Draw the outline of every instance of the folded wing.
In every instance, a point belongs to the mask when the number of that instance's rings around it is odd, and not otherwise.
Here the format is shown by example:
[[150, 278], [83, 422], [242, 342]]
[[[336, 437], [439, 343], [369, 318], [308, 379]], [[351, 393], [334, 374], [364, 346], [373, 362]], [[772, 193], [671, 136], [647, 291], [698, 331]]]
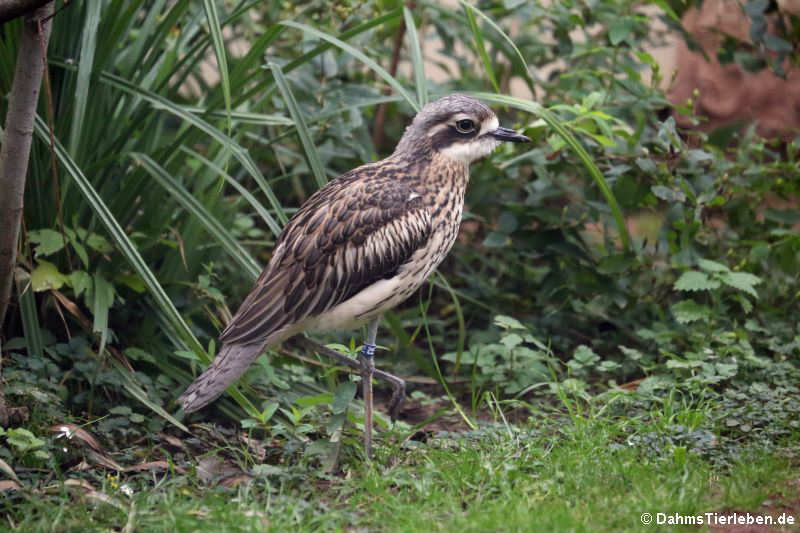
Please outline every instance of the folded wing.
[[221, 337], [225, 344], [262, 344], [306, 319], [320, 314], [347, 300], [375, 282], [392, 277], [428, 239], [431, 231], [430, 215], [418, 195], [393, 175], [377, 176], [364, 180], [361, 171], [346, 174], [312, 196], [292, 218], [283, 231], [269, 264]]

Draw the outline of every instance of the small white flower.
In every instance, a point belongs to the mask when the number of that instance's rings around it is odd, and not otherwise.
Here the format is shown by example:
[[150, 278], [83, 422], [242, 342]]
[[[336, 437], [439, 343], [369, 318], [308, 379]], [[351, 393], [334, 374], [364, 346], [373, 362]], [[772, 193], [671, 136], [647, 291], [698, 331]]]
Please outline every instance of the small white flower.
[[124, 494], [129, 497], [133, 496], [134, 492], [133, 488], [129, 485], [128, 484], [125, 484], [121, 485], [119, 490]]

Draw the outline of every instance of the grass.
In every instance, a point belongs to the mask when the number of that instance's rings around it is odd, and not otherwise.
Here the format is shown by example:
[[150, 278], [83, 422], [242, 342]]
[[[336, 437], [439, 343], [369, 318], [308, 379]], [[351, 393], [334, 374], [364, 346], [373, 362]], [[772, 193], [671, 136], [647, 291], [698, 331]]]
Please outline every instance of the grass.
[[[422, 441], [403, 441], [399, 430], [386, 433], [373, 463], [364, 463], [359, 452], [359, 433], [352, 428], [345, 435], [341, 468], [335, 475], [323, 472], [313, 460], [301, 459], [299, 463], [243, 466], [251, 477], [234, 488], [203, 482], [208, 476], [189, 465], [187, 473], [132, 474], [122, 478], [99, 471], [63, 474], [65, 478], [84, 478], [96, 491], [69, 490], [59, 483], [30, 494], [15, 493], [0, 505], [9, 524], [21, 531], [96, 531], [122, 528], [126, 531], [338, 531], [642, 531], [640, 517], [643, 512], [694, 515], [724, 510], [764, 514], [763, 502], [797, 505], [780, 499], [780, 492], [798, 472], [783, 448], [765, 449], [756, 445], [724, 446], [692, 437], [674, 439], [674, 420], [699, 420], [696, 406], [683, 406], [678, 413], [672, 405], [643, 418], [633, 415], [546, 413], [516, 426], [490, 422], [466, 434], [441, 432]], [[677, 530], [681, 527], [651, 525], [647, 530]], [[219, 454], [245, 456], [246, 452], [230, 448]], [[123, 493], [125, 486], [134, 489], [131, 498]], [[185, 457], [175, 456], [175, 463], [186, 463]]]

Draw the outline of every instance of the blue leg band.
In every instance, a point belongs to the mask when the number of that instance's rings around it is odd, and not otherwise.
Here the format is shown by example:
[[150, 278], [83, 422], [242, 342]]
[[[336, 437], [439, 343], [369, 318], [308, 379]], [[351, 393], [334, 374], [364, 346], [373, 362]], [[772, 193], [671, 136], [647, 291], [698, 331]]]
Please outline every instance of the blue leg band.
[[362, 351], [362, 355], [366, 357], [370, 358], [374, 357], [376, 346], [375, 344], [367, 343], [366, 342], [363, 346]]

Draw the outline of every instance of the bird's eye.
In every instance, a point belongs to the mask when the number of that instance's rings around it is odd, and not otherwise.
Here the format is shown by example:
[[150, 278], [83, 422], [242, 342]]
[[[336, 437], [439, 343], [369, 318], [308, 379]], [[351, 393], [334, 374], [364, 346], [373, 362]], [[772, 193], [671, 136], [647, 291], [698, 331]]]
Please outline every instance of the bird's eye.
[[473, 133], [475, 130], [475, 125], [473, 121], [469, 119], [463, 119], [457, 121], [455, 125], [456, 125], [456, 129], [459, 133], [466, 134]]

